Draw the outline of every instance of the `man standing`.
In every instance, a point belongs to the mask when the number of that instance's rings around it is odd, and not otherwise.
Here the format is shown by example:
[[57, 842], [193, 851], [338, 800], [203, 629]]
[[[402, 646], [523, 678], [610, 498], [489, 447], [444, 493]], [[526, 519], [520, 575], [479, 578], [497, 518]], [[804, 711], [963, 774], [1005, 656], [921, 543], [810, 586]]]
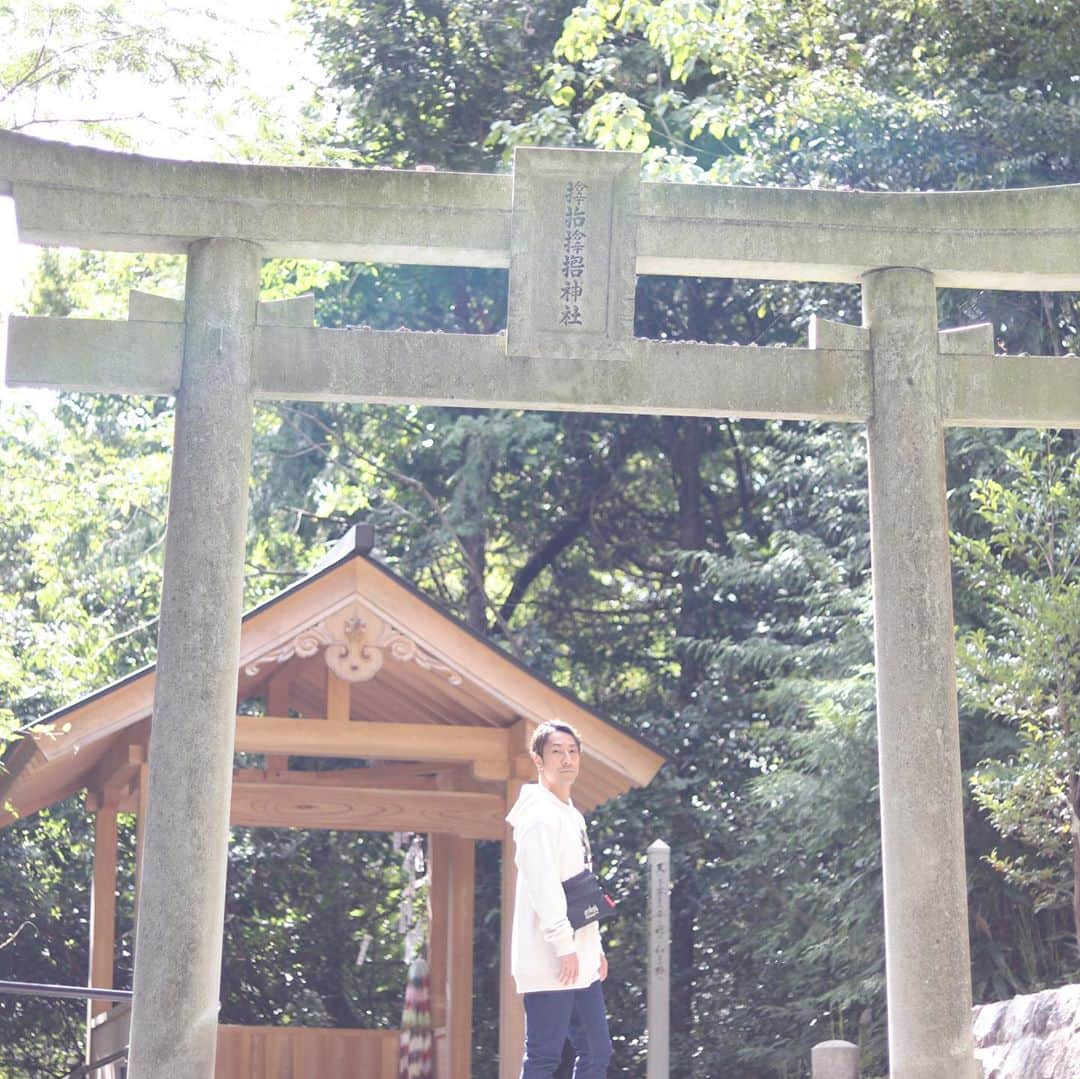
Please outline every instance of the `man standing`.
[[526, 1017], [525, 1053], [521, 1079], [549, 1079], [559, 1066], [567, 1037], [577, 1053], [573, 1079], [604, 1079], [612, 1051], [601, 984], [608, 974], [599, 928], [595, 921], [574, 932], [567, 917], [567, 904], [562, 882], [592, 867], [591, 852], [584, 819], [569, 797], [580, 768], [580, 737], [570, 724], [554, 721], [541, 724], [532, 736], [531, 755], [538, 770], [538, 783], [524, 786], [507, 819], [513, 828], [518, 872], [511, 943], [512, 971], [519, 994], [523, 994]]

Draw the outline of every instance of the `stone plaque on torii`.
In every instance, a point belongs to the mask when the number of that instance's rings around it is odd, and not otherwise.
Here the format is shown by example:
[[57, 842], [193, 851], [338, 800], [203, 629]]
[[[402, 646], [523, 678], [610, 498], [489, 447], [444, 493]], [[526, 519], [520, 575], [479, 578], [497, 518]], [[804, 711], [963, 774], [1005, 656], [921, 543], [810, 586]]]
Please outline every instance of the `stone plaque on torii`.
[[[177, 163], [67, 146], [1, 132], [0, 195], [12, 196], [23, 242], [188, 255], [185, 301], [133, 295], [128, 322], [14, 317], [8, 323], [7, 384], [98, 392], [176, 394], [177, 407], [159, 639], [149, 804], [137, 937], [129, 1076], [209, 1079], [213, 1074], [253, 400], [271, 398], [844, 421], [867, 426], [891, 1073], [894, 1079], [974, 1079], [964, 846], [943, 439], [945, 425], [1080, 427], [1080, 358], [995, 356], [990, 326], [937, 331], [936, 287], [1036, 290], [1080, 290], [1080, 186], [995, 192], [886, 194], [641, 183], [636, 154], [519, 148], [511, 176]], [[315, 329], [311, 300], [258, 303], [260, 260], [279, 256], [491, 267], [511, 270], [507, 333], [482, 335]], [[637, 273], [861, 283], [863, 327], [812, 319], [808, 348], [762, 348], [634, 339], [634, 284]], [[517, 1075], [521, 1011], [504, 991], [500, 1029], [500, 1078]]]

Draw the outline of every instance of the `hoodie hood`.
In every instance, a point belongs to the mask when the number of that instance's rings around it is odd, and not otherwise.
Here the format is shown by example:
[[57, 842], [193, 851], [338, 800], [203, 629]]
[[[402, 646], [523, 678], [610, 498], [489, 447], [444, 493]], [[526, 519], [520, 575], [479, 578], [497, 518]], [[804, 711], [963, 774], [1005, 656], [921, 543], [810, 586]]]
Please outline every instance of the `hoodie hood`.
[[523, 832], [538, 814], [548, 810], [553, 806], [565, 811], [574, 809], [572, 802], [566, 804], [539, 783], [523, 785], [517, 800], [505, 818], [517, 834]]

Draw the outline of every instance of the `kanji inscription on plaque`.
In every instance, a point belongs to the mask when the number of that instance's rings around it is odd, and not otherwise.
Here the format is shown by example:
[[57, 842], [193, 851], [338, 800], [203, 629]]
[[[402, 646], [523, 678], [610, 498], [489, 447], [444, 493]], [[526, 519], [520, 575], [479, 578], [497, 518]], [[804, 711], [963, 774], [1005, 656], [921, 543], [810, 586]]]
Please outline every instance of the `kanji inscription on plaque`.
[[562, 308], [559, 320], [561, 326], [584, 326], [581, 309], [584, 292], [586, 263], [587, 213], [588, 184], [581, 180], [565, 182], [565, 200], [563, 252], [560, 287], [560, 297]]
[[507, 350], [510, 355], [561, 358], [589, 355], [610, 359], [627, 359], [632, 338], [639, 179], [636, 155], [524, 149], [517, 150], [515, 160]]

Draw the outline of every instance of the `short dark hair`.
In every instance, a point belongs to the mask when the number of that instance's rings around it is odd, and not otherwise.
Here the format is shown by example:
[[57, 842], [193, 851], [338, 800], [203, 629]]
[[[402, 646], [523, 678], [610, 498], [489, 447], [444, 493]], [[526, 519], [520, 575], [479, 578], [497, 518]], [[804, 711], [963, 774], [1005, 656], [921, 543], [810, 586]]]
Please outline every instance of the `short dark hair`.
[[579, 733], [568, 723], [558, 720], [542, 722], [533, 733], [530, 746], [532, 752], [542, 757], [544, 748], [549, 737], [558, 731], [573, 736], [579, 752], [581, 747], [581, 739]]

